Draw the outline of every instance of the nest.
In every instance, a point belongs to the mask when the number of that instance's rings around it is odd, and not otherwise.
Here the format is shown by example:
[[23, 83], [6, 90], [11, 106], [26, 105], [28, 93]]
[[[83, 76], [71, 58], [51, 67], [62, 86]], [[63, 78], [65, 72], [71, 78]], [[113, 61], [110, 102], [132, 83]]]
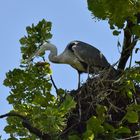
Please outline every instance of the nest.
[[[94, 115], [96, 116], [97, 115], [96, 110], [97, 105], [102, 105], [107, 107], [108, 108], [107, 113], [108, 117], [107, 122], [115, 127], [118, 125], [120, 120], [122, 119], [126, 112], [126, 108], [128, 104], [132, 104], [133, 101], [134, 103], [136, 99], [140, 104], [140, 98], [136, 95], [138, 94], [133, 95], [135, 96], [133, 100], [124, 95], [120, 93], [120, 88], [121, 84], [118, 82], [116, 82], [117, 80], [120, 76], [118, 72], [113, 72], [108, 70], [104, 70], [100, 76], [96, 76], [94, 75], [90, 78], [88, 78], [87, 82], [82, 85], [79, 89], [71, 91], [70, 94], [74, 99], [77, 103], [77, 107], [73, 110], [68, 119], [67, 126], [62, 135], [62, 136], [66, 136], [71, 130], [77, 132], [78, 134], [82, 134], [86, 129], [86, 121], [91, 117]], [[139, 126], [132, 126], [132, 130], [135, 127], [135, 131], [137, 128], [139, 131], [140, 127]], [[140, 91], [140, 87], [136, 87], [137, 92], [139, 92]]]

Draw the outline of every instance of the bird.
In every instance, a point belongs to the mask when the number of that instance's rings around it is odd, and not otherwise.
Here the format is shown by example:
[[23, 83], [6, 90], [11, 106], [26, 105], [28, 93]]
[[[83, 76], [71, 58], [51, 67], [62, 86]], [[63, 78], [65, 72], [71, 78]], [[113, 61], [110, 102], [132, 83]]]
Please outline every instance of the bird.
[[[37, 56], [41, 53], [46, 51], [47, 50], [51, 51], [48, 57], [50, 62], [51, 61], [53, 63], [64, 64], [68, 64], [73, 67], [73, 68], [77, 70], [78, 74], [78, 89], [80, 86], [80, 77], [81, 73], [87, 73], [91, 74], [92, 73], [96, 73], [106, 68], [112, 67], [111, 66], [103, 54], [98, 49], [91, 45], [87, 43], [81, 41], [75, 40], [68, 43], [68, 44], [63, 52], [59, 55], [58, 54], [57, 47], [53, 44], [46, 42], [41, 45], [39, 49], [35, 52], [34, 56], [36, 57]], [[30, 58], [29, 58], [30, 60], [32, 59]]]

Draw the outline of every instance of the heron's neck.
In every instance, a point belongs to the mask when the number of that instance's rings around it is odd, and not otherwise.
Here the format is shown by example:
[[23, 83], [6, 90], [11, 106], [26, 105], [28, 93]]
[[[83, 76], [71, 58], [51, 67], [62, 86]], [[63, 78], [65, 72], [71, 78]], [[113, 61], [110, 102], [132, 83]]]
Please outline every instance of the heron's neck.
[[48, 57], [51, 62], [56, 63], [63, 63], [63, 59], [62, 59], [60, 54], [58, 57], [58, 52], [56, 46], [52, 44], [50, 44], [50, 46], [48, 46], [49, 51], [50, 49], [50, 53]]

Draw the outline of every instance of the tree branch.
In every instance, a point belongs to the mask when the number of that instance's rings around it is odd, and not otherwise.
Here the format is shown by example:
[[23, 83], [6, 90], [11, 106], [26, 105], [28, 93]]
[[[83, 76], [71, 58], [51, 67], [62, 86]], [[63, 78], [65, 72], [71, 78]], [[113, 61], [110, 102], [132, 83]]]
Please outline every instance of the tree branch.
[[133, 46], [131, 41], [132, 37], [131, 30], [130, 28], [134, 25], [130, 22], [127, 22], [127, 25], [125, 29], [124, 30], [124, 37], [123, 46], [120, 59], [118, 66], [118, 70], [124, 70], [125, 67], [128, 59], [129, 59], [130, 56], [134, 47], [134, 44]]
[[133, 50], [136, 44], [139, 37], [133, 34], [132, 31], [132, 27], [140, 23], [140, 13], [138, 13], [134, 16], [137, 18], [137, 23], [135, 24], [130, 20], [128, 18], [126, 28], [124, 30], [124, 37], [123, 46], [120, 59], [118, 66], [118, 70], [124, 70], [127, 62], [132, 53]]
[[58, 89], [52, 77], [52, 75], [50, 75], [50, 79], [56, 91], [57, 94], [58, 90]]
[[51, 136], [50, 135], [46, 133], [42, 133], [38, 128], [32, 126], [29, 121], [26, 117], [15, 112], [10, 112], [8, 113], [0, 116], [0, 118], [1, 118], [13, 116], [14, 117], [20, 117], [18, 118], [22, 119], [22, 124], [25, 128], [29, 130], [29, 132], [34, 134], [43, 140], [51, 140]]

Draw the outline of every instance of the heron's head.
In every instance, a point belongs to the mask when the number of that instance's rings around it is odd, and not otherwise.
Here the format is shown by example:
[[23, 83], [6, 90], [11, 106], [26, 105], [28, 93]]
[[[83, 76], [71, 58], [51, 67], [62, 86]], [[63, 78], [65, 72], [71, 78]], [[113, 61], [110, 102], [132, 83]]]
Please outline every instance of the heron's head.
[[29, 62], [35, 57], [39, 56], [40, 54], [45, 52], [45, 50], [49, 50], [50, 46], [51, 48], [50, 43], [46, 42], [40, 46], [39, 49], [36, 50], [35, 53], [34, 53], [28, 58], [27, 63]]
[[33, 58], [38, 56], [42, 53], [43, 53], [47, 50], [52, 50], [56, 48], [53, 44], [46, 42], [40, 46], [39, 49], [36, 50], [35, 53], [32, 54], [27, 61], [28, 62], [30, 62]]
[[50, 46], [50, 43], [46, 42], [40, 46], [39, 49], [38, 48], [34, 55], [35, 56], [41, 55], [40, 54], [45, 52], [45, 50], [49, 50]]

